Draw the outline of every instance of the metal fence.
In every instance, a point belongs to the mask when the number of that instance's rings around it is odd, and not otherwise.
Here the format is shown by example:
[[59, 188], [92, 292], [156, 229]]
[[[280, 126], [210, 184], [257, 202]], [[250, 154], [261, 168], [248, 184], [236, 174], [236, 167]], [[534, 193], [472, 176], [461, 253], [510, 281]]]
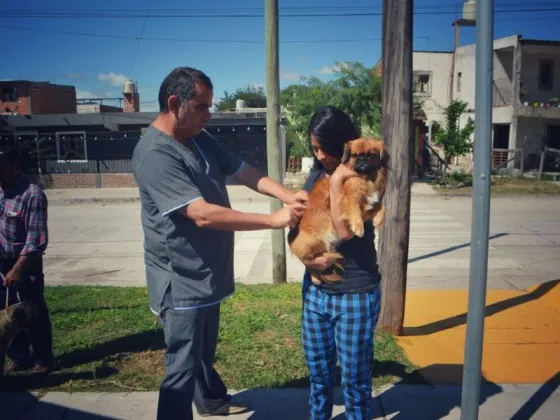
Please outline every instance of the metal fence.
[[[18, 148], [23, 158], [24, 172], [29, 174], [128, 173], [132, 172], [131, 160], [134, 149], [142, 134], [141, 130], [135, 131], [110, 131], [100, 132], [70, 131], [54, 133], [41, 133], [33, 132], [10, 134], [0, 133], [0, 146], [5, 145], [14, 146]], [[262, 173], [267, 174], [266, 138], [266, 132], [263, 126], [244, 125], [237, 127], [209, 127], [208, 131], [219, 140], [226, 149], [238, 155], [247, 162], [259, 169]]]
[[541, 153], [540, 160], [538, 175], [538, 179], [543, 179], [543, 173], [554, 173], [554, 179], [557, 180], [558, 178], [558, 173], [560, 173], [560, 149], [557, 149], [545, 147]]
[[76, 131], [75, 132], [35, 134], [21, 133], [0, 136], [0, 144], [7, 144], [12, 143], [22, 153], [24, 172], [31, 174], [86, 173], [123, 173], [131, 172], [131, 159], [134, 148], [141, 136], [141, 131], [125, 132], [107, 132], [89, 133]]

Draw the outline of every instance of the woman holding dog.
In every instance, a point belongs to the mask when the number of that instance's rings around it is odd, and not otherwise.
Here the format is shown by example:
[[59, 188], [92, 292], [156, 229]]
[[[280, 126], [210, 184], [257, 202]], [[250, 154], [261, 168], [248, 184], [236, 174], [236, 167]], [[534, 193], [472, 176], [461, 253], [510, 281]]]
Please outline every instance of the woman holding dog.
[[[334, 225], [343, 242], [337, 249], [344, 257], [344, 272], [340, 281], [313, 284], [308, 270], [304, 274], [303, 295], [302, 337], [305, 357], [311, 378], [310, 401], [311, 410], [310, 418], [314, 420], [330, 419], [332, 414], [336, 364], [339, 359], [346, 415], [349, 420], [371, 419], [373, 414], [372, 385], [372, 375], [374, 344], [374, 333], [380, 310], [380, 284], [381, 276], [378, 268], [374, 237], [374, 228], [372, 222], [366, 222], [364, 237], [354, 237], [347, 224], [340, 219], [340, 211], [336, 206], [342, 193], [342, 186], [348, 178], [357, 175], [354, 171], [340, 164], [345, 143], [358, 138], [359, 134], [349, 116], [336, 107], [326, 106], [318, 109], [311, 119], [308, 128], [309, 137], [314, 155], [314, 165], [303, 188], [309, 192], [316, 181], [325, 176], [330, 176], [331, 213]], [[324, 271], [333, 263], [320, 256], [313, 261], [303, 261], [308, 269]]]

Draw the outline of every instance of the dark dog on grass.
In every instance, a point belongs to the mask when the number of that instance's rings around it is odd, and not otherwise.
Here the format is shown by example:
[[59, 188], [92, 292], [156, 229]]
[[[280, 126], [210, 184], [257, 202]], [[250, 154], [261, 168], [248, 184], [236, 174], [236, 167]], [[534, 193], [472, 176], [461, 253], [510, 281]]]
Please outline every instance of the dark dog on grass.
[[37, 307], [31, 302], [25, 301], [11, 305], [0, 311], [0, 384], [4, 376], [5, 355], [8, 348], [13, 339], [19, 330], [26, 327], [37, 313]]

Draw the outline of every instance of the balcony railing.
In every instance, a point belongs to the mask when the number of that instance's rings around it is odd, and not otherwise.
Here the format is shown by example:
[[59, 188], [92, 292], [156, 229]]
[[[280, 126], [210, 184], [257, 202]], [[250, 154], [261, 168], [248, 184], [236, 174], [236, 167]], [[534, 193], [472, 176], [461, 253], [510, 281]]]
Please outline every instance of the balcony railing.
[[520, 79], [520, 105], [539, 107], [557, 107], [560, 102], [560, 78], [554, 78], [545, 83], [536, 76], [522, 76]]

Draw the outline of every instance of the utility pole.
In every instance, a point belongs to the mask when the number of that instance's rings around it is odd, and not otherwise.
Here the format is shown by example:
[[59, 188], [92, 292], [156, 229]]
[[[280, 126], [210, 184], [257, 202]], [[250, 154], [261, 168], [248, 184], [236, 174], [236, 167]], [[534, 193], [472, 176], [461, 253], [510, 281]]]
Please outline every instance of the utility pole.
[[[266, 121], [267, 143], [267, 159], [268, 175], [278, 182], [282, 182], [282, 163], [280, 137], [280, 115], [279, 98], [280, 94], [279, 79], [279, 13], [278, 0], [265, 0], [265, 33], [266, 55], [266, 91], [267, 113]], [[286, 261], [285, 232], [280, 229], [271, 230], [272, 237], [272, 257], [273, 271], [272, 275], [274, 284], [286, 283]], [[282, 203], [277, 198], [270, 198], [270, 212], [274, 212], [282, 208]]]
[[468, 308], [461, 408], [461, 420], [476, 420], [479, 412], [485, 307], [487, 280], [490, 211], [492, 127], [492, 104], [494, 8], [494, 0], [481, 0], [476, 3], [476, 25], [477, 29], [476, 42], [475, 99], [475, 138], [473, 180], [470, 272]]
[[410, 221], [411, 155], [413, 140], [412, 109], [412, 56], [413, 0], [383, 0], [382, 78], [383, 90], [383, 140], [388, 143], [389, 157], [389, 179], [384, 201], [387, 211], [385, 222], [381, 229], [379, 253], [382, 276], [382, 303], [378, 328], [396, 335], [402, 335], [404, 315], [408, 257]]

